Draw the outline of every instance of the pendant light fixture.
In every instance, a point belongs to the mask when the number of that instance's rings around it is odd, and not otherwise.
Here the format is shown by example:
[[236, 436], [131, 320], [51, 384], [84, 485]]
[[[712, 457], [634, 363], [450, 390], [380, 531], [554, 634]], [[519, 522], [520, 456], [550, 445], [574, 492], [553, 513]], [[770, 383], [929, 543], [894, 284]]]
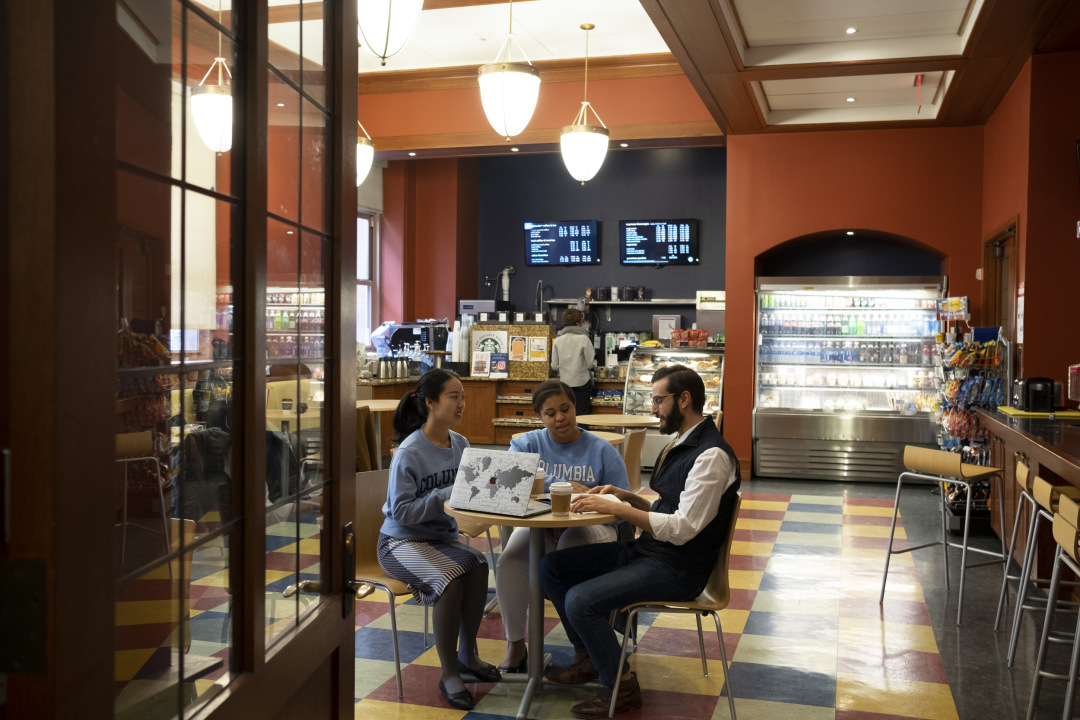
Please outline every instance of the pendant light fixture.
[[357, 137], [357, 171], [356, 186], [360, 186], [369, 173], [373, 162], [374, 152], [374, 144], [366, 130], [358, 119], [357, 123], [364, 136]]
[[[563, 128], [560, 140], [560, 149], [563, 160], [570, 174], [584, 185], [585, 181], [592, 179], [600, 169], [607, 152], [610, 133], [587, 99], [588, 57], [588, 32], [596, 27], [589, 22], [580, 26], [586, 33], [585, 72], [585, 90], [584, 99], [572, 125]], [[600, 126], [589, 125], [587, 115], [590, 109]]]
[[374, 55], [380, 59], [382, 67], [386, 65], [386, 60], [401, 51], [409, 41], [414, 31], [423, 7], [423, 0], [360, 0], [358, 8], [358, 38], [361, 45]]
[[521, 54], [525, 62], [512, 62], [514, 35], [512, 31], [512, 0], [509, 1], [510, 28], [502, 45], [493, 62], [480, 67], [478, 73], [483, 108], [489, 122], [495, 130], [507, 140], [524, 130], [534, 111], [537, 101], [540, 82], [540, 73], [529, 61], [522, 49]]
[[[191, 88], [191, 107], [196, 128], [201, 139], [214, 152], [226, 152], [231, 149], [232, 139], [232, 106], [231, 87], [225, 84], [226, 75], [231, 84], [232, 77], [222, 52], [222, 38], [219, 30], [218, 35], [218, 54], [197, 87]], [[206, 81], [217, 68], [217, 85], [207, 85]], [[218, 21], [221, 25], [221, 5], [219, 0]]]

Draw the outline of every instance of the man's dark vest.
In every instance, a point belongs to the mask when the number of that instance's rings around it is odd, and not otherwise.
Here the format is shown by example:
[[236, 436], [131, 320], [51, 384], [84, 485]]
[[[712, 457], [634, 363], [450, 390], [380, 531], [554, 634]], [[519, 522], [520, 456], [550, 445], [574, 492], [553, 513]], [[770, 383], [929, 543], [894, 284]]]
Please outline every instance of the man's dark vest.
[[707, 418], [696, 427], [684, 441], [671, 449], [657, 461], [649, 486], [660, 496], [651, 506], [651, 512], [674, 514], [678, 508], [680, 496], [685, 487], [686, 479], [699, 455], [709, 448], [718, 448], [730, 457], [735, 473], [735, 480], [722, 497], [717, 514], [696, 536], [683, 545], [677, 545], [656, 539], [649, 532], [643, 532], [634, 549], [641, 554], [662, 559], [672, 566], [698, 578], [703, 588], [712, 571], [731, 522], [737, 493], [741, 483], [740, 469], [735, 453], [711, 420]]

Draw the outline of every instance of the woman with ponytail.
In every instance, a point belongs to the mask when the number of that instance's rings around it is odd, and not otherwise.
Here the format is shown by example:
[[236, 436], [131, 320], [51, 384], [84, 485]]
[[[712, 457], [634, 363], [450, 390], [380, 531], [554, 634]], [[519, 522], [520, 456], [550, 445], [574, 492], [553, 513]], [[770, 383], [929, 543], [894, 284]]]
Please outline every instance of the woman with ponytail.
[[476, 640], [487, 598], [488, 568], [484, 556], [459, 538], [456, 521], [445, 513], [443, 506], [450, 496], [460, 460], [468, 441], [452, 429], [460, 424], [465, 405], [464, 389], [458, 376], [441, 368], [422, 375], [416, 389], [403, 396], [394, 415], [394, 442], [399, 444], [391, 463], [388, 493], [378, 547], [378, 561], [388, 575], [408, 585], [418, 603], [433, 607], [434, 640], [443, 670], [438, 689], [454, 708], [470, 710], [475, 702], [464, 681], [496, 682], [501, 678], [497, 668], [479, 659]]

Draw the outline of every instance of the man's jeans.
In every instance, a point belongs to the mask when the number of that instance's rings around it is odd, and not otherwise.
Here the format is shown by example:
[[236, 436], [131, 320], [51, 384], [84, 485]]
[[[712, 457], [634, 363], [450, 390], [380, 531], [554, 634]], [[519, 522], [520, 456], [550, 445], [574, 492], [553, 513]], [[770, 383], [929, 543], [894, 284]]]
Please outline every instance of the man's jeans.
[[540, 580], [546, 596], [555, 606], [568, 637], [577, 651], [587, 652], [603, 684], [612, 686], [622, 667], [621, 645], [610, 625], [610, 613], [634, 602], [649, 601], [675, 601], [696, 598], [704, 586], [661, 561], [634, 553], [632, 543], [613, 542], [575, 547], [548, 554], [542, 560], [539, 567]]

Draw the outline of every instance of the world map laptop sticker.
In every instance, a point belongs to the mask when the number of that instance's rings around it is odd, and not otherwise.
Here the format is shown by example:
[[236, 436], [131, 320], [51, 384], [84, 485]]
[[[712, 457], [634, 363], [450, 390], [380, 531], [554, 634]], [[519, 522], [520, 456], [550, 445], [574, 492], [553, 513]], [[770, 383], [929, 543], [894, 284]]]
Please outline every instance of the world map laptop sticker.
[[525, 517], [551, 511], [549, 504], [529, 500], [536, 470], [539, 464], [539, 454], [480, 449], [469, 447], [463, 452], [449, 503], [450, 508], [520, 517]]

